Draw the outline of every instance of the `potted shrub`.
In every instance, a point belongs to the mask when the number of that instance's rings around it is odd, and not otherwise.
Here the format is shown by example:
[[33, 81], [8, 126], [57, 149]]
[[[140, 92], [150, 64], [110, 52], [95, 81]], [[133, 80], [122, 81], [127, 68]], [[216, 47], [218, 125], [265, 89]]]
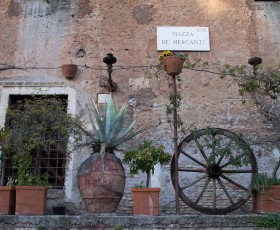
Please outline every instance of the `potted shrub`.
[[130, 172], [132, 175], [136, 174], [140, 171], [146, 174], [146, 186], [140, 186], [132, 188], [133, 198], [133, 211], [134, 215], [144, 214], [145, 215], [159, 215], [159, 196], [160, 188], [150, 188], [151, 175], [154, 171], [155, 165], [159, 163], [164, 164], [169, 163], [171, 158], [170, 154], [166, 153], [163, 146], [156, 147], [152, 141], [146, 140], [141, 144], [139, 145], [138, 149], [125, 152], [123, 162], [130, 164]]
[[259, 213], [279, 213], [280, 211], [280, 179], [276, 177], [276, 174], [271, 177], [269, 176], [265, 173], [260, 173], [262, 174], [257, 174], [253, 180], [252, 188], [253, 198], [253, 211]]
[[10, 178], [11, 183], [16, 185], [16, 203], [15, 214], [30, 215], [40, 215], [44, 214], [46, 204], [47, 192], [47, 188], [49, 172], [47, 168], [41, 166], [42, 152], [47, 149], [47, 145], [54, 144], [53, 135], [59, 135], [63, 142], [67, 144], [70, 136], [77, 141], [80, 137], [80, 129], [76, 127], [77, 120], [66, 113], [65, 105], [65, 101], [59, 99], [55, 97], [41, 96], [33, 96], [23, 100], [19, 100], [15, 107], [7, 109], [5, 129], [9, 131], [9, 135], [6, 135], [3, 141], [7, 147], [4, 152], [11, 160], [16, 174]]
[[117, 103], [114, 103], [111, 94], [105, 102], [103, 116], [93, 101], [92, 103], [92, 108], [87, 107], [90, 122], [92, 127], [91, 132], [81, 127], [81, 129], [86, 135], [90, 139], [89, 143], [92, 147], [92, 155], [81, 164], [78, 170], [78, 178], [80, 193], [85, 205], [87, 211], [92, 213], [113, 212], [117, 209], [119, 203], [122, 197], [125, 185], [125, 174], [123, 166], [119, 158], [115, 156], [114, 151], [119, 145], [131, 139], [142, 131], [140, 130], [131, 132], [136, 123], [136, 119], [127, 127], [126, 120], [127, 106], [124, 104], [119, 111]]

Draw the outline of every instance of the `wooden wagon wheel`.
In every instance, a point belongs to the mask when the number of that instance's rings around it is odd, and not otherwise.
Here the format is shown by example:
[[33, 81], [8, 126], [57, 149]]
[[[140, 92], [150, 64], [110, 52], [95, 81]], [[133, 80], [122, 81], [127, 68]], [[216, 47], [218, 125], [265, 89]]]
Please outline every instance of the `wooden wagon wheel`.
[[[194, 131], [179, 144], [178, 170], [179, 178], [179, 196], [182, 201], [192, 208], [198, 211], [209, 214], [223, 214], [228, 213], [237, 209], [244, 205], [250, 197], [250, 188], [253, 176], [257, 173], [257, 165], [255, 157], [250, 148], [241, 137], [227, 130], [216, 128], [208, 128]], [[171, 164], [171, 175], [173, 186], [175, 185], [175, 162], [173, 157]]]

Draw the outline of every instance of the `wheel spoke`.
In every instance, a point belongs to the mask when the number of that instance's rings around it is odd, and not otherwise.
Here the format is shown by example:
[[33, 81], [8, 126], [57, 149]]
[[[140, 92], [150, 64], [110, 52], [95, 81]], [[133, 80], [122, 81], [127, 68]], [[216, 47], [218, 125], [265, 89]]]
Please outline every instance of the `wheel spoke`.
[[225, 155], [224, 153], [223, 156], [222, 154], [217, 162], [218, 165], [220, 165], [220, 164], [223, 159]]
[[205, 160], [206, 162], [208, 159], [203, 149], [203, 147], [202, 147], [197, 139], [198, 138], [194, 138], [194, 140], [198, 148]]
[[[226, 148], [230, 148], [232, 144], [233, 142], [234, 144], [233, 140], [229, 140], [231, 141], [228, 143], [224, 143], [223, 146], [219, 146], [219, 148], [225, 150]], [[217, 162], [218, 165], [220, 165], [220, 164], [226, 155], [226, 153], [222, 154]]]
[[227, 177], [223, 175], [221, 175], [221, 177], [233, 184], [241, 189], [245, 191], [248, 191], [248, 189], [234, 181]]
[[206, 169], [202, 168], [180, 168], [177, 170], [185, 172], [194, 172], [205, 173], [206, 171]]
[[181, 150], [181, 151], [185, 156], [189, 158], [193, 161], [202, 166], [206, 168], [207, 166], [204, 164], [198, 161], [198, 160], [191, 156], [187, 153], [185, 151]]
[[216, 193], [216, 180], [214, 177], [213, 182], [213, 208], [216, 208], [216, 198], [217, 200]]
[[252, 169], [247, 169], [249, 170], [243, 169], [239, 169], [241, 170], [236, 169], [238, 170], [221, 170], [222, 173], [252, 173], [253, 172]]
[[211, 179], [211, 178], [208, 177], [207, 181], [205, 183], [203, 188], [198, 196], [198, 197], [195, 202], [197, 204], [202, 196], [208, 185]]
[[[229, 160], [228, 162], [220, 166], [222, 168], [223, 168], [231, 164], [231, 162]], [[241, 160], [245, 155], [246, 154], [242, 154], [240, 157]]]
[[182, 191], [183, 190], [190, 187], [204, 179], [208, 177], [206, 174], [205, 176], [203, 176], [200, 178], [199, 178], [191, 183], [191, 184], [184, 186], [181, 187]]
[[220, 178], [218, 177], [217, 179], [223, 190], [231, 203], [232, 205], [234, 203], [230, 195], [225, 187], [225, 186], [222, 182]]

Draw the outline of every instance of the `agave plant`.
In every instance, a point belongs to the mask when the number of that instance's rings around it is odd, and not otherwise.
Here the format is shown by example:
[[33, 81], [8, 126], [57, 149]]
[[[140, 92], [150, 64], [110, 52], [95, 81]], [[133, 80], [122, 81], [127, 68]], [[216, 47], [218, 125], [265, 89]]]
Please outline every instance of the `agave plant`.
[[82, 129], [85, 133], [91, 140], [95, 148], [100, 150], [101, 155], [104, 155], [105, 151], [111, 152], [115, 149], [121, 144], [131, 139], [143, 130], [138, 130], [135, 132], [131, 132], [134, 127], [136, 123], [136, 119], [126, 128], [124, 128], [124, 124], [126, 119], [127, 109], [126, 104], [123, 104], [120, 111], [118, 107], [117, 102], [113, 102], [112, 96], [110, 95], [105, 103], [103, 117], [100, 113], [95, 103], [92, 101], [93, 106], [91, 110], [87, 104], [88, 115], [92, 128], [92, 132]]

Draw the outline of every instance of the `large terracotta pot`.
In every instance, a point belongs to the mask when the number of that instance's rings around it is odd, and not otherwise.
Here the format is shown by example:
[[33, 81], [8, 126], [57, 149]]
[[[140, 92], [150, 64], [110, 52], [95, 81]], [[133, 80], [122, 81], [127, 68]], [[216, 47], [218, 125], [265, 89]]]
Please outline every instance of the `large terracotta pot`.
[[255, 193], [253, 196], [253, 211], [259, 213], [280, 213], [280, 185], [272, 185], [267, 188], [264, 188], [263, 191]]
[[160, 188], [132, 188], [133, 198], [133, 214], [136, 215], [159, 215], [159, 196]]
[[0, 186], [0, 214], [9, 215], [11, 215], [15, 213], [15, 187], [13, 186]]
[[185, 60], [181, 58], [176, 56], [170, 56], [165, 58], [164, 58], [163, 62], [165, 70], [166, 71], [168, 75], [173, 76], [179, 75], [182, 71], [184, 61]]
[[[118, 158], [112, 153], [105, 153], [102, 164], [100, 153], [95, 153], [88, 158], [83, 162], [79, 168], [78, 173], [78, 177], [80, 193], [86, 208], [87, 212], [98, 213], [111, 212], [115, 212], [123, 195], [125, 184], [125, 172], [122, 164], [119, 158]], [[104, 162], [104, 168], [102, 167]]]
[[47, 193], [48, 187], [46, 186], [16, 186], [16, 205], [15, 214], [18, 215], [44, 215], [45, 209], [46, 209]]

